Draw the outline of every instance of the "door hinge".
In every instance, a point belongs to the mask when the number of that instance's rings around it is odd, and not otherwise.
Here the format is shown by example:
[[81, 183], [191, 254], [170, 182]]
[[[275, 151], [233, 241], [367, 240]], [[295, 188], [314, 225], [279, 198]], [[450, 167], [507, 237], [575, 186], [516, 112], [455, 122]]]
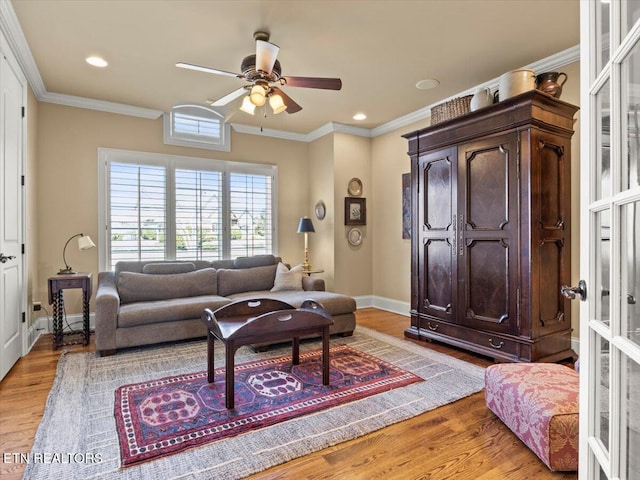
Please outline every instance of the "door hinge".
[[24, 186], [25, 184], [25, 176], [23, 175], [21, 175], [21, 186]]
[[21, 113], [23, 119], [25, 116], [25, 108], [23, 105], [21, 108]]
[[26, 313], [24, 312], [21, 313], [22, 319], [22, 323], [26, 323]]
[[21, 244], [21, 252], [24, 256], [25, 252], [25, 244], [23, 244], [25, 243]]

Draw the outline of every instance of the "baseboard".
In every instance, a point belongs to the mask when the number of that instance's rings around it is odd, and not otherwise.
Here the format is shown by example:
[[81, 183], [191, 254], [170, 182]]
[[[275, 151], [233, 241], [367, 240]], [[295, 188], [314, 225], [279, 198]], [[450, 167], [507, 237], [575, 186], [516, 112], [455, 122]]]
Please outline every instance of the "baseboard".
[[376, 308], [405, 316], [409, 316], [410, 306], [409, 302], [404, 302], [379, 296], [371, 295], [369, 296], [360, 296], [354, 297], [358, 309], [365, 308]]

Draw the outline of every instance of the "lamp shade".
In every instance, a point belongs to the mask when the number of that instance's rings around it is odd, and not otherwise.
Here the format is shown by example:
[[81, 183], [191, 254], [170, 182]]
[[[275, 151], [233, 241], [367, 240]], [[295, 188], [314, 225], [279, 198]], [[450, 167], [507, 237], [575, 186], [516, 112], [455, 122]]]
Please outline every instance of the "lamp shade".
[[254, 113], [256, 106], [251, 102], [250, 97], [248, 95], [244, 97], [240, 110], [251, 115], [254, 115]]
[[315, 232], [315, 231], [311, 218], [307, 217], [302, 217], [304, 218], [301, 218], [298, 226], [297, 233], [310, 233]]
[[254, 85], [251, 90], [250, 95], [250, 101], [256, 106], [263, 106], [266, 102], [266, 96], [267, 92], [265, 88], [261, 85]]
[[78, 244], [79, 250], [86, 250], [95, 247], [94, 243], [89, 236], [80, 236], [78, 239]]
[[286, 110], [287, 108], [281, 96], [276, 94], [274, 94], [269, 97], [269, 102], [274, 114], [278, 114]]

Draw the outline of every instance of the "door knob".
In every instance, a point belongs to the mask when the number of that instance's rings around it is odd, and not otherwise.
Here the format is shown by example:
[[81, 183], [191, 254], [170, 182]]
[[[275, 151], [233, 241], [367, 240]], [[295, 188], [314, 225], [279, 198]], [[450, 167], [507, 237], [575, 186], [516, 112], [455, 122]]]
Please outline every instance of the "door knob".
[[581, 301], [586, 301], [587, 293], [587, 288], [585, 280], [580, 280], [577, 287], [562, 286], [561, 291], [562, 295], [567, 298], [573, 300], [578, 296]]
[[5, 256], [4, 254], [0, 253], [0, 263], [5, 263], [9, 260], [15, 259], [17, 257], [13, 256]]

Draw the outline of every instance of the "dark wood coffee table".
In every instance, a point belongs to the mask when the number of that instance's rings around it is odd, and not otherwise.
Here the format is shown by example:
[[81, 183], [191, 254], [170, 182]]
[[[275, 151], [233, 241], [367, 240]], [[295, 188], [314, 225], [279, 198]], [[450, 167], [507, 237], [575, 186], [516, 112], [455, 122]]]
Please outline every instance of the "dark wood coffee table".
[[329, 328], [334, 323], [331, 317], [320, 304], [312, 300], [306, 300], [298, 310], [287, 303], [272, 299], [256, 299], [234, 302], [214, 311], [205, 308], [201, 319], [208, 327], [208, 383], [214, 383], [214, 339], [220, 340], [225, 345], [225, 404], [228, 409], [234, 409], [234, 357], [238, 347], [256, 343], [293, 339], [292, 364], [299, 365], [299, 342], [301, 337], [319, 334], [322, 336], [322, 353], [323, 385], [329, 385]]

